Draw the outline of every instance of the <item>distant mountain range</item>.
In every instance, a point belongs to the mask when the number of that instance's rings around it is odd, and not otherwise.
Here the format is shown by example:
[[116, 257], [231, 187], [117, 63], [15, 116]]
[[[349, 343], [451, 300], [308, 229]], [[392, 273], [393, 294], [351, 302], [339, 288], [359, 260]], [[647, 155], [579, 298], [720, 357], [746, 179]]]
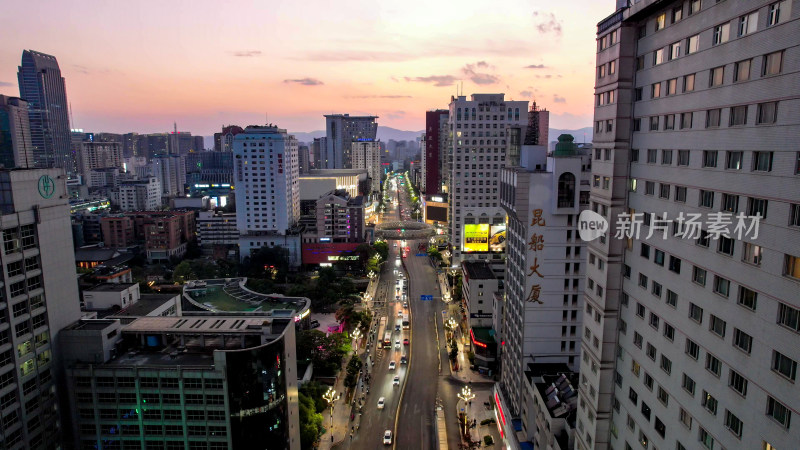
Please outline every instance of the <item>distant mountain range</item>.
[[[385, 126], [379, 126], [377, 134], [379, 139], [385, 142], [392, 140], [398, 141], [405, 140], [415, 141], [425, 130], [415, 131], [411, 131], [401, 130]], [[549, 141], [556, 141], [559, 135], [564, 134], [571, 134], [575, 139], [576, 143], [588, 142], [592, 142], [593, 131], [592, 127], [586, 127], [581, 129], [571, 130], [550, 128], [549, 133]], [[310, 132], [290, 132], [299, 142], [312, 143], [313, 139], [325, 136], [325, 130], [317, 130]], [[213, 148], [213, 137], [206, 136], [205, 141], [206, 147]]]

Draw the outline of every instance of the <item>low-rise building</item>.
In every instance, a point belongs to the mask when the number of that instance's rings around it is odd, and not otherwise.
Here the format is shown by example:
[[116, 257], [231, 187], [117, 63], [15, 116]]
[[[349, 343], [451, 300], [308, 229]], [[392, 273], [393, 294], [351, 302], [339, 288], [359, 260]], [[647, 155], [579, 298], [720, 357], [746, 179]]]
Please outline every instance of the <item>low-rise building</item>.
[[201, 246], [224, 245], [237, 245], [239, 240], [239, 232], [237, 228], [236, 214], [210, 211], [200, 211], [197, 220], [197, 234], [198, 242]]
[[121, 214], [106, 216], [101, 219], [101, 226], [104, 245], [110, 248], [125, 248], [135, 244], [136, 240], [134, 227], [135, 225], [133, 218], [126, 215]]
[[500, 283], [487, 261], [475, 260], [462, 261], [462, 300], [469, 331], [470, 340], [475, 356], [475, 365], [481, 368], [494, 370], [496, 366], [498, 343], [494, 326], [494, 312], [497, 307], [495, 295], [500, 289]]
[[103, 283], [88, 289], [84, 289], [82, 294], [83, 303], [82, 307], [89, 310], [98, 309], [106, 309], [116, 305], [122, 309], [138, 301], [140, 297], [139, 283]]

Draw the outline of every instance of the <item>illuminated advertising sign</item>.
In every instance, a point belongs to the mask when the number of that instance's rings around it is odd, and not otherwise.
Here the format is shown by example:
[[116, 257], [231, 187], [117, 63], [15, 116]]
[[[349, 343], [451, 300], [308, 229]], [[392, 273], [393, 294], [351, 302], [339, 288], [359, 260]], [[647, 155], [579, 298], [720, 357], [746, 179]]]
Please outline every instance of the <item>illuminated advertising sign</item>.
[[488, 252], [489, 248], [489, 240], [490, 224], [464, 224], [464, 241], [462, 251], [465, 252]]
[[489, 251], [494, 252], [505, 252], [506, 246], [506, 224], [501, 224], [499, 225], [493, 225], [490, 227], [489, 242]]

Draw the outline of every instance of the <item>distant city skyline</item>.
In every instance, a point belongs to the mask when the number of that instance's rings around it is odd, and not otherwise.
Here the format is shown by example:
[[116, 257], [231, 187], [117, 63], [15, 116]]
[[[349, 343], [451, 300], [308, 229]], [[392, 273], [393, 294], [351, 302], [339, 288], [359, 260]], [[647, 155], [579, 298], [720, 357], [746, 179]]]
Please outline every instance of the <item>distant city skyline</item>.
[[[211, 1], [155, 3], [139, 2], [108, 6], [82, 1], [66, 4], [49, 1], [37, 10], [37, 27], [31, 27], [22, 20], [7, 23], [7, 37], [0, 51], [0, 95], [20, 96], [15, 73], [24, 48], [54, 55], [59, 61], [72, 111], [71, 126], [93, 131], [150, 133], [170, 131], [176, 121], [180, 130], [210, 136], [225, 124], [276, 123], [294, 133], [324, 129], [324, 113], [378, 114], [380, 125], [406, 130], [423, 130], [425, 111], [445, 107], [460, 88], [465, 93], [502, 93], [515, 100], [533, 100], [551, 111], [551, 127], [573, 129], [591, 125], [595, 26], [598, 18], [604, 18], [613, 2], [578, 1], [557, 5], [516, 0], [494, 9], [478, 2], [443, 3], [413, 2], [401, 7], [358, 0], [333, 9], [285, 3], [257, 5], [221, 5]], [[30, 13], [22, 3], [7, 6], [8, 17], [25, 17]]]

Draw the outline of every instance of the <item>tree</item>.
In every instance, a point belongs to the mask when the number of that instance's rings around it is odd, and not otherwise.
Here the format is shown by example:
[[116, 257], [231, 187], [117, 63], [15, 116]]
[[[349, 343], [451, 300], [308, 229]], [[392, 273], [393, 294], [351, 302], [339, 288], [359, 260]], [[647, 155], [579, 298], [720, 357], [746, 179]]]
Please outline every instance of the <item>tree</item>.
[[315, 367], [315, 371], [321, 375], [333, 375], [338, 371], [345, 356], [350, 350], [349, 338], [342, 333], [334, 333], [329, 336], [322, 332], [317, 330], [305, 330], [298, 333], [296, 342], [297, 356], [299, 360], [311, 360]]
[[357, 355], [353, 355], [350, 360], [347, 367], [345, 380], [344, 381], [344, 385], [347, 387], [352, 388], [356, 386], [358, 379], [359, 372], [362, 367], [362, 362]]
[[372, 246], [376, 253], [381, 256], [381, 261], [388, 261], [389, 247], [387, 241], [381, 241], [377, 242]]
[[244, 264], [244, 271], [248, 277], [267, 278], [275, 280], [282, 283], [285, 283], [288, 271], [289, 251], [282, 247], [261, 247], [248, 258]]
[[448, 355], [449, 359], [450, 359], [451, 363], [455, 363], [457, 359], [458, 353], [458, 347], [456, 342], [453, 338], [450, 343], [450, 351]]
[[189, 280], [197, 279], [197, 277], [193, 271], [190, 263], [186, 259], [177, 265], [173, 273], [173, 279], [178, 282], [183, 283]]
[[323, 417], [316, 408], [315, 400], [307, 395], [301, 390], [298, 397], [299, 409], [299, 417], [298, 417], [300, 428], [301, 448], [306, 449], [312, 449], [320, 434], [322, 429]]

